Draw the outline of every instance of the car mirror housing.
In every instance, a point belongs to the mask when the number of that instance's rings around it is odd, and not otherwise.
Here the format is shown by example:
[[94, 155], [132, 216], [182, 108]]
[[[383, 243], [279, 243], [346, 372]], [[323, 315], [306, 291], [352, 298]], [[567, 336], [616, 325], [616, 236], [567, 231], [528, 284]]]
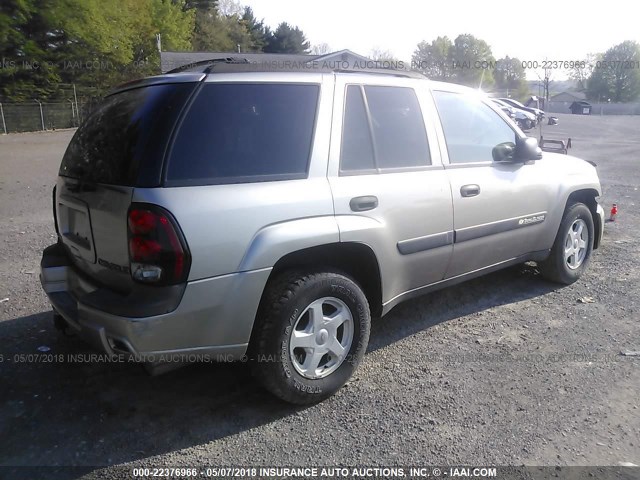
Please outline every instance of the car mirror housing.
[[494, 162], [513, 162], [516, 149], [516, 145], [512, 142], [506, 142], [496, 145], [492, 150], [492, 156]]
[[538, 145], [537, 139], [532, 137], [527, 137], [518, 139], [515, 147], [515, 151], [513, 157], [513, 161], [518, 161], [525, 162], [534, 160], [538, 160], [542, 158], [542, 151]]

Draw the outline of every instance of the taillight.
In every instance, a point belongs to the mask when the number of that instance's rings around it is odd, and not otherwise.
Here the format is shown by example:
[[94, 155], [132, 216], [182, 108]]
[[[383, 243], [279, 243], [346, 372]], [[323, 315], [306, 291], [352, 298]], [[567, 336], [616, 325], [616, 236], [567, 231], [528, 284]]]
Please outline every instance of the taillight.
[[133, 279], [139, 282], [158, 285], [168, 285], [180, 283], [186, 281], [190, 264], [190, 257], [186, 243], [175, 221], [169, 212], [157, 206], [146, 204], [133, 204], [129, 210], [128, 215], [128, 228], [130, 271]]

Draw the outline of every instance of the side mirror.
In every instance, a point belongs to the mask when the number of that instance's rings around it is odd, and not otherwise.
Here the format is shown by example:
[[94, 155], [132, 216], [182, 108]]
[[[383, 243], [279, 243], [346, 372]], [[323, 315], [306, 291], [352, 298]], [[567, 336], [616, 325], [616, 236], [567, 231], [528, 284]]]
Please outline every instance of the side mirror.
[[516, 144], [509, 142], [505, 142], [495, 146], [492, 150], [492, 156], [494, 162], [513, 162], [516, 149]]
[[542, 150], [539, 148], [537, 139], [532, 137], [527, 137], [523, 139], [518, 139], [515, 148], [513, 159], [515, 161], [519, 161], [526, 162], [532, 160], [538, 160], [542, 158]]

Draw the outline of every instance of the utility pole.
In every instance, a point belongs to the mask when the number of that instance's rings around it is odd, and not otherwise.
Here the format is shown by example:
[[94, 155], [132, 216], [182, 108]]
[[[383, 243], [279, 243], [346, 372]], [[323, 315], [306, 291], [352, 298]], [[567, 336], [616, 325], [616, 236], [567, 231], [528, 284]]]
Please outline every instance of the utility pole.
[[39, 105], [41, 119], [42, 131], [45, 131], [45, 125], [43, 115], [43, 111], [41, 102], [37, 100], [35, 100]]
[[6, 135], [7, 134], [7, 130], [6, 125], [4, 114], [2, 103], [0, 103], [0, 115], [2, 119], [3, 125], [4, 134]]

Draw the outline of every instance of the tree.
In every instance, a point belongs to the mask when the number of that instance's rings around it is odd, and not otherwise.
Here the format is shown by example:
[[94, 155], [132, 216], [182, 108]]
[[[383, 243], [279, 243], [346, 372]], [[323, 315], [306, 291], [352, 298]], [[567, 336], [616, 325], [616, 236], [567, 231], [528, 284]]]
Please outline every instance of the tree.
[[270, 53], [281, 53], [304, 54], [309, 53], [310, 45], [302, 31], [297, 27], [293, 27], [283, 21], [277, 28], [270, 37], [264, 49], [265, 52]]
[[331, 53], [332, 51], [331, 47], [326, 43], [315, 44], [311, 49], [311, 53], [314, 55], [325, 55]]
[[186, 3], [185, 0], [152, 0], [152, 18], [154, 29], [162, 35], [162, 40], [163, 48], [167, 50], [189, 50], [191, 47], [191, 39], [195, 25], [195, 10], [185, 10]]
[[587, 89], [587, 82], [593, 71], [596, 62], [600, 60], [600, 55], [596, 54], [587, 54], [583, 60], [574, 63], [573, 68], [569, 68], [568, 74], [570, 78], [576, 82], [578, 90], [583, 91]]
[[59, 77], [57, 70], [50, 62], [49, 41], [54, 39], [50, 35], [51, 31], [48, 12], [52, 5], [51, 0], [43, 0], [39, 2], [32, 0], [10, 0], [3, 5], [0, 16], [0, 100], [29, 101], [43, 98], [55, 92]]
[[270, 29], [265, 25], [263, 20], [258, 21], [250, 7], [245, 7], [244, 11], [241, 18], [241, 21], [248, 32], [251, 40], [250, 51], [261, 52], [266, 45], [271, 34]]
[[371, 50], [368, 57], [377, 62], [390, 62], [394, 63], [398, 61], [394, 56], [389, 50], [383, 50], [376, 47]]
[[245, 9], [237, 0], [217, 0], [216, 4], [218, 13], [228, 17], [232, 16], [241, 17]]
[[[224, 52], [251, 51], [253, 42], [249, 31], [239, 16], [235, 13], [228, 15], [223, 15], [218, 11], [217, 2], [210, 1], [206, 2], [199, 2], [195, 8], [195, 26], [192, 41], [193, 49], [197, 51], [213, 51]], [[232, 10], [231, 4], [227, 4], [227, 7]]]
[[626, 41], [607, 50], [595, 67], [587, 83], [587, 97], [594, 100], [605, 98], [617, 102], [627, 102], [635, 100], [640, 96], [640, 69], [636, 68], [640, 60], [640, 44], [634, 41]]
[[452, 56], [453, 44], [449, 38], [445, 37], [438, 37], [430, 43], [423, 41], [419, 43], [412, 57], [412, 68], [422, 73], [432, 80], [449, 81], [453, 78], [452, 63]]
[[454, 41], [451, 57], [455, 83], [471, 86], [477, 88], [481, 86], [489, 86], [494, 83], [493, 74], [493, 69], [495, 65], [495, 60], [492, 54], [490, 46], [483, 40], [477, 38], [470, 34], [460, 34]]
[[520, 60], [514, 57], [505, 56], [497, 61], [493, 73], [495, 81], [495, 85], [498, 89], [506, 91], [514, 92], [517, 97], [521, 98], [527, 95], [526, 73]]

